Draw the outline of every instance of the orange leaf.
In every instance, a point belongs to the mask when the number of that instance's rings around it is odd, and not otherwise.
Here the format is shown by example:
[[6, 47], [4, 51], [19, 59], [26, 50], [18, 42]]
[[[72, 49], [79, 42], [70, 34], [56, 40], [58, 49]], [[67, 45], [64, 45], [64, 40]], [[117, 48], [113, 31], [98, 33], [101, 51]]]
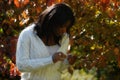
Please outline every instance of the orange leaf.
[[43, 10], [42, 9], [41, 7], [37, 7], [36, 9], [37, 13], [39, 13]]
[[10, 75], [13, 76], [19, 75], [19, 77], [21, 73], [20, 72], [17, 67], [16, 67], [14, 63], [10, 62]]
[[27, 11], [23, 11], [21, 14], [24, 19], [25, 17], [25, 19], [29, 17], [26, 15], [29, 15], [25, 12]]
[[47, 6], [53, 5], [52, 4], [56, 1], [54, 0], [47, 0], [48, 2], [47, 1]]
[[21, 7], [20, 6], [20, 2], [18, 0], [14, 0], [14, 3], [17, 8]]
[[119, 55], [119, 48], [115, 47], [117, 48], [114, 48], [114, 51], [115, 55]]
[[115, 16], [115, 12], [110, 8], [108, 8], [107, 13], [108, 11], [108, 15], [111, 19], [112, 18]]
[[57, 0], [58, 3], [63, 2], [63, 0]]
[[28, 4], [29, 2], [29, 0], [23, 0], [25, 1], [19, 0], [21, 1], [17, 0], [14, 0], [14, 3], [17, 8], [23, 7], [24, 6]]
[[24, 0], [23, 4], [26, 5], [29, 3], [29, 0]]

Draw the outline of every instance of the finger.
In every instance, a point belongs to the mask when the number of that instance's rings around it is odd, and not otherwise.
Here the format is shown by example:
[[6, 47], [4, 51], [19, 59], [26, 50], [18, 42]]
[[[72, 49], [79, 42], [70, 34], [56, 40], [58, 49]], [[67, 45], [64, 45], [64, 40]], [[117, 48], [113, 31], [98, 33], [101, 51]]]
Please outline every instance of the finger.
[[59, 56], [64, 59], [67, 57], [64, 55]]
[[66, 59], [64, 58], [60, 58], [60, 61], [64, 61]]
[[60, 52], [58, 55], [61, 57], [66, 57], [66, 55], [65, 54]]
[[60, 56], [62, 56], [62, 53], [57, 54]]

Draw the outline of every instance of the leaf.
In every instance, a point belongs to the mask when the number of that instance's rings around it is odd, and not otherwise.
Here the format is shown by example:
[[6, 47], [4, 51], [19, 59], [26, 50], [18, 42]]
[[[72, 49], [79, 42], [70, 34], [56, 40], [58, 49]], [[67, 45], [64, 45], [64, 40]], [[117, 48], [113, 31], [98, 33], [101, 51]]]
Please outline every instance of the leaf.
[[59, 1], [59, 3], [64, 1], [62, 0], [57, 0], [58, 3]]
[[47, 0], [47, 6], [49, 6], [55, 3], [60, 3], [64, 1], [65, 0]]
[[101, 0], [94, 0], [94, 3], [97, 3]]
[[108, 4], [109, 6], [110, 0], [101, 0], [101, 2], [100, 3], [103, 9], [103, 11], [106, 11]]
[[119, 69], [120, 67], [120, 55], [118, 55], [118, 60], [117, 58]]
[[30, 18], [25, 18], [27, 19], [22, 19], [19, 23], [20, 26], [24, 26], [23, 25], [28, 23], [29, 19]]
[[111, 18], [115, 17], [115, 14], [114, 10], [113, 10], [110, 8], [108, 8], [107, 11], [109, 17]]
[[25, 11], [24, 10], [21, 14], [23, 18], [26, 18], [24, 19], [28, 18], [28, 13]]
[[3, 33], [3, 29], [1, 27], [0, 29], [0, 34], [2, 34]]
[[8, 63], [10, 64], [10, 74], [11, 78], [13, 76], [19, 75], [19, 77], [21, 73], [20, 72], [13, 62]]
[[51, 6], [54, 2], [56, 0], [47, 0], [47, 6]]
[[29, 3], [31, 1], [27, 0], [14, 0], [14, 3], [17, 8], [19, 8], [23, 7]]
[[41, 7], [37, 7], [36, 10], [38, 14], [42, 11]]
[[102, 0], [100, 1], [104, 4], [109, 4], [110, 2], [110, 0]]
[[119, 48], [117, 47], [114, 48], [114, 53], [115, 55], [119, 55]]
[[26, 5], [31, 1], [28, 0], [24, 0], [23, 4]]
[[120, 2], [117, 2], [116, 0], [115, 4], [115, 8], [118, 9], [120, 5]]
[[20, 4], [18, 0], [14, 0], [14, 3], [17, 8], [21, 7], [20, 6]]
[[10, 40], [10, 50], [12, 56], [13, 54], [13, 57], [16, 51], [17, 38], [18, 37], [12, 37]]
[[94, 43], [93, 46], [90, 47], [91, 50], [93, 50], [97, 47], [96, 46]]

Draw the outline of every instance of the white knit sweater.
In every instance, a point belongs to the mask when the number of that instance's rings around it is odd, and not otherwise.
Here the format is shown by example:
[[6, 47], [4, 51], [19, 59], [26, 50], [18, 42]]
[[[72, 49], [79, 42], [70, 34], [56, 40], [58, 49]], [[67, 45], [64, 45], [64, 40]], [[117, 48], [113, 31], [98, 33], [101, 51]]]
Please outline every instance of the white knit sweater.
[[[34, 32], [34, 28], [35, 24], [32, 25], [24, 29], [20, 34], [17, 45], [16, 56], [16, 64], [18, 68], [21, 72], [22, 73], [21, 76], [21, 80], [62, 80], [60, 79], [61, 73], [59, 72], [63, 69], [60, 69], [65, 65], [67, 65], [63, 62], [60, 62], [60, 61], [56, 63], [53, 63], [52, 58], [52, 56], [48, 51], [42, 40], [37, 36], [35, 30]], [[69, 38], [66, 34], [61, 41], [61, 47], [57, 50], [60, 51], [61, 51], [66, 54], [67, 52], [68, 47], [69, 43]]]

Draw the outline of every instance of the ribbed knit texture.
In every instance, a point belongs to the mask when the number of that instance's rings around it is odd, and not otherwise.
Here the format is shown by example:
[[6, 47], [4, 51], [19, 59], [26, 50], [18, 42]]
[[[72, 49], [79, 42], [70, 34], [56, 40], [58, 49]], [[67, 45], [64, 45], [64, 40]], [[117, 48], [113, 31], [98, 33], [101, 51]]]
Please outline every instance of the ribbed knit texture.
[[[53, 63], [52, 58], [52, 56], [48, 51], [46, 47], [40, 38], [37, 36], [35, 30], [34, 32], [34, 27], [35, 25], [34, 24], [24, 29], [20, 34], [17, 45], [16, 56], [16, 64], [18, 68], [22, 73], [21, 76], [21, 80], [60, 80], [61, 73], [60, 72], [62, 69], [62, 67], [66, 66], [67, 68], [66, 63], [64, 63], [60, 62], [60, 61], [56, 63]], [[69, 39], [67, 35], [65, 35], [62, 40], [61, 43], [61, 47], [57, 50], [63, 52], [66, 54], [67, 52], [67, 48], [69, 44]]]

